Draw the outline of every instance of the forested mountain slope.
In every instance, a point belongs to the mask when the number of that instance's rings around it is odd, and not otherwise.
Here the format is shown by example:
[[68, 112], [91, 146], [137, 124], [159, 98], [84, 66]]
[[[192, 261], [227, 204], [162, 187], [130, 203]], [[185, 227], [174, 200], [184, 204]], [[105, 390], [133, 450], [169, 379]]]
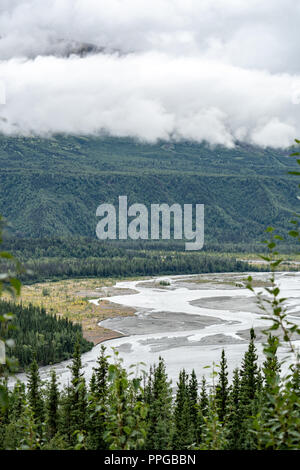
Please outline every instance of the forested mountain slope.
[[288, 170], [293, 168], [294, 162], [288, 155], [290, 151], [282, 151], [237, 144], [235, 148], [211, 147], [190, 142], [145, 144], [128, 139], [57, 136], [50, 139], [32, 138], [11, 138], [0, 136], [0, 211], [12, 224], [12, 230], [19, 236], [36, 237], [54, 235], [64, 236], [79, 235], [94, 237], [97, 220], [95, 215], [97, 206], [105, 201], [117, 204], [119, 195], [127, 195], [129, 204], [136, 202], [144, 203], [150, 208], [150, 203], [205, 203], [205, 236], [207, 241], [228, 242], [234, 243], [260, 241], [266, 225], [274, 225], [279, 229], [286, 227], [298, 205], [297, 195], [297, 185], [292, 176], [287, 175]]

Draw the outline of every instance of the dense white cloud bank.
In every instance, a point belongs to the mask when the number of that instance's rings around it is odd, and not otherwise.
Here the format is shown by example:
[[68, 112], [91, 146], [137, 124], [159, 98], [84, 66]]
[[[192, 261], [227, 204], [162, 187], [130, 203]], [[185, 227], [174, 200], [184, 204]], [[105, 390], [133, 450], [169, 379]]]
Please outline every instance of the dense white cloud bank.
[[[58, 132], [85, 134], [109, 133], [116, 136], [131, 136], [151, 142], [161, 139], [187, 139], [231, 146], [238, 140], [265, 146], [281, 147], [290, 145], [295, 137], [300, 136], [300, 71], [298, 34], [300, 21], [300, 3], [290, 0], [185, 0], [154, 0], [150, 2], [142, 0], [0, 0], [0, 79], [6, 87], [6, 105], [0, 105], [0, 131], [10, 134], [37, 134], [46, 135]], [[82, 57], [66, 54], [84, 42], [106, 50]]]

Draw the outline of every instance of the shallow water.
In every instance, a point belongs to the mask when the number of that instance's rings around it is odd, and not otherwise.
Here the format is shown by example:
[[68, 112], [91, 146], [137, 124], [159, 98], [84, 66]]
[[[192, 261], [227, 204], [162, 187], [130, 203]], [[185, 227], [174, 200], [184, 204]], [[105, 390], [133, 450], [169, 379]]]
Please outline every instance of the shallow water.
[[[118, 317], [100, 322], [101, 325], [123, 333], [127, 336], [105, 342], [107, 353], [113, 354], [112, 348], [116, 349], [122, 358], [126, 367], [142, 361], [146, 364], [146, 369], [161, 356], [165, 359], [169, 376], [175, 384], [180, 369], [184, 368], [189, 372], [194, 369], [199, 378], [204, 374], [210, 382], [211, 368], [205, 367], [218, 362], [223, 347], [226, 353], [230, 376], [234, 369], [240, 365], [242, 357], [249, 343], [244, 331], [252, 328], [264, 328], [269, 325], [269, 321], [263, 319], [255, 303], [255, 297], [249, 290], [235, 285], [247, 277], [249, 273], [220, 274], [189, 276], [160, 277], [155, 279], [156, 284], [152, 281], [123, 281], [116, 284], [118, 288], [135, 289], [136, 293], [103, 298], [116, 303], [135, 308], [137, 312], [135, 317]], [[300, 277], [300, 273], [278, 273], [277, 278], [282, 297], [287, 297], [288, 312], [294, 322], [300, 324]], [[82, 355], [82, 360], [86, 377], [90, 377], [101, 346], [97, 345], [89, 352]], [[60, 382], [64, 384], [71, 378], [67, 366], [71, 361], [66, 361], [55, 366]], [[40, 369], [42, 379], [47, 378], [51, 367], [47, 366]], [[252, 273], [253, 279], [265, 280], [267, 273]], [[287, 355], [287, 348], [279, 348], [279, 358]], [[160, 280], [169, 280], [170, 286], [159, 286]], [[260, 361], [262, 358], [262, 345], [257, 343]], [[25, 379], [24, 374], [18, 374], [21, 380]], [[196, 283], [203, 278], [207, 283]], [[90, 302], [101, 302], [101, 299], [94, 299]], [[256, 288], [260, 292], [263, 288]], [[297, 347], [300, 341], [296, 341]]]

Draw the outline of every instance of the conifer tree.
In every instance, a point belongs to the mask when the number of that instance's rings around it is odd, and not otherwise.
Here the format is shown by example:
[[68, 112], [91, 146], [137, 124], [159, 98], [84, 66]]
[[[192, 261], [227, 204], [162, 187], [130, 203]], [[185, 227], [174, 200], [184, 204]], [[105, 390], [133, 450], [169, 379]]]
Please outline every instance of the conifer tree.
[[42, 393], [40, 387], [41, 383], [39, 373], [38, 365], [35, 359], [34, 359], [30, 367], [28, 378], [28, 399], [31, 411], [32, 411], [33, 418], [35, 422], [38, 426], [36, 427], [41, 436], [43, 428], [42, 424], [44, 420], [44, 403]]
[[94, 396], [96, 392], [96, 377], [94, 372], [93, 371], [89, 384], [89, 391], [92, 396]]
[[227, 361], [224, 350], [223, 348], [221, 356], [220, 369], [218, 375], [218, 382], [216, 388], [216, 402], [219, 419], [223, 424], [225, 419], [227, 408], [228, 397], [229, 393], [228, 386], [228, 373], [227, 368], [228, 370]]
[[75, 442], [76, 436], [75, 435], [76, 431], [84, 431], [86, 428], [87, 398], [85, 380], [81, 371], [82, 367], [81, 357], [80, 350], [80, 341], [78, 337], [75, 345], [72, 363], [70, 366], [71, 374], [72, 372], [69, 401], [70, 399], [70, 428], [71, 438], [72, 442]]
[[61, 409], [59, 424], [59, 432], [64, 438], [67, 444], [67, 448], [71, 448], [72, 442], [72, 432], [71, 434], [72, 429], [71, 406], [72, 406], [71, 399], [71, 388], [69, 384], [68, 384], [63, 391], [60, 397]]
[[240, 369], [236, 368], [233, 373], [233, 378], [232, 385], [229, 397], [227, 427], [228, 425], [228, 448], [231, 450], [236, 450], [240, 449], [241, 423], [240, 398], [240, 375], [239, 370]]
[[98, 450], [105, 449], [105, 441], [103, 437], [105, 430], [105, 426], [107, 414], [108, 386], [108, 359], [105, 354], [106, 348], [102, 345], [100, 354], [97, 361], [97, 366], [94, 370], [90, 384], [91, 398], [89, 405], [89, 421], [88, 425], [89, 429], [89, 442], [92, 449]]
[[169, 449], [171, 445], [171, 440], [172, 418], [171, 412], [172, 396], [172, 392], [166, 372], [164, 360], [159, 356], [159, 362], [153, 373], [152, 398], [149, 405], [148, 422], [149, 423], [146, 442], [146, 449], [156, 450], [163, 449]]
[[179, 380], [177, 384], [177, 390], [175, 402], [174, 413], [174, 426], [173, 443], [172, 448], [175, 450], [179, 450], [186, 449], [188, 445], [192, 444], [190, 404], [189, 390], [188, 385], [188, 376], [183, 368], [179, 375]]
[[254, 329], [251, 327], [250, 334], [250, 340], [248, 349], [245, 354], [242, 362], [241, 375], [241, 395], [242, 401], [244, 406], [248, 408], [250, 404], [255, 397], [257, 391], [258, 379], [258, 374], [257, 357], [256, 348], [254, 343], [255, 337]]
[[198, 382], [195, 371], [193, 368], [191, 375], [188, 388], [189, 397], [190, 405], [190, 421], [192, 442], [197, 445], [199, 442], [200, 436], [199, 423], [200, 425], [199, 419], [199, 415], [198, 392]]
[[[9, 417], [11, 412], [11, 401], [9, 398], [9, 392], [8, 388], [7, 379], [3, 380], [2, 379], [1, 390], [2, 395], [0, 395], [0, 450], [1, 448], [2, 450], [3, 442], [5, 438], [6, 429], [10, 421]], [[0, 384], [1, 382], [1, 377], [0, 379]]]
[[25, 384], [20, 382], [21, 381], [17, 381], [15, 385], [11, 394], [10, 405], [10, 411], [11, 419], [14, 420], [18, 419], [21, 415], [24, 410], [25, 403], [26, 397]]
[[25, 387], [24, 383], [17, 381], [13, 389], [9, 394], [9, 406], [5, 408], [4, 412], [0, 413], [2, 419], [5, 418], [5, 424], [2, 428], [0, 425], [1, 434], [0, 441], [0, 449], [6, 449], [8, 450], [17, 448], [21, 440], [22, 436], [22, 432], [20, 428], [21, 417], [25, 410], [26, 400], [26, 396]]
[[264, 379], [262, 369], [261, 367], [258, 367], [257, 376], [256, 394], [256, 398], [257, 398], [256, 402], [254, 404], [256, 403], [256, 406], [261, 396], [263, 389], [264, 383]]
[[144, 400], [148, 405], [151, 403], [153, 394], [153, 377], [154, 373], [152, 365], [150, 367], [148, 377], [144, 376], [145, 383], [144, 384]]
[[204, 376], [202, 378], [200, 396], [200, 406], [201, 414], [204, 416], [206, 416], [208, 411], [208, 407], [209, 403], [208, 396], [206, 388], [206, 380]]
[[56, 374], [55, 370], [51, 370], [51, 379], [48, 391], [48, 397], [46, 407], [46, 416], [47, 430], [48, 438], [51, 439], [56, 435], [58, 428], [58, 414], [59, 394]]
[[250, 333], [250, 340], [248, 349], [245, 353], [242, 363], [241, 374], [240, 391], [241, 399], [240, 403], [241, 423], [241, 448], [245, 450], [250, 450], [255, 448], [254, 437], [253, 433], [250, 432], [250, 428], [249, 421], [251, 416], [256, 413], [258, 405], [258, 394], [261, 387], [261, 377], [257, 363], [257, 358], [258, 358], [254, 341], [256, 336], [252, 327]]
[[108, 384], [107, 380], [108, 376], [108, 365], [109, 367], [108, 359], [106, 355], [106, 348], [101, 344], [101, 351], [97, 361], [97, 366], [94, 370], [95, 376], [95, 381], [96, 385], [95, 392], [98, 399], [103, 401], [107, 394], [108, 388]]
[[199, 403], [198, 424], [197, 432], [198, 438], [198, 442], [201, 442], [204, 426], [204, 420], [208, 413], [209, 403], [209, 399], [206, 386], [206, 381], [205, 376], [202, 376], [200, 391], [200, 394], [198, 402]]

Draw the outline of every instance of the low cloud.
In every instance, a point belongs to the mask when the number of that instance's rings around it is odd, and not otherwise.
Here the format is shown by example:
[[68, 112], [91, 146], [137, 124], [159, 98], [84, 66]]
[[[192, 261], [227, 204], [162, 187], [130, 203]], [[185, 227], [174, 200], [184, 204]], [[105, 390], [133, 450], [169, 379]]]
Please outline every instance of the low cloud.
[[[160, 139], [187, 139], [231, 146], [238, 140], [264, 146], [282, 147], [290, 145], [295, 137], [300, 136], [300, 75], [298, 34], [300, 19], [300, 7], [290, 0], [248, 0], [208, 0], [183, 2], [178, 0], [154, 0], [150, 3], [143, 0], [43, 0], [0, 0], [0, 79], [6, 90], [6, 104], [0, 106], [0, 132], [12, 135], [48, 135], [58, 132], [93, 135], [107, 133], [116, 136], [129, 136], [150, 142]], [[71, 52], [81, 51], [84, 44], [93, 45], [92, 54], [81, 57]]]

